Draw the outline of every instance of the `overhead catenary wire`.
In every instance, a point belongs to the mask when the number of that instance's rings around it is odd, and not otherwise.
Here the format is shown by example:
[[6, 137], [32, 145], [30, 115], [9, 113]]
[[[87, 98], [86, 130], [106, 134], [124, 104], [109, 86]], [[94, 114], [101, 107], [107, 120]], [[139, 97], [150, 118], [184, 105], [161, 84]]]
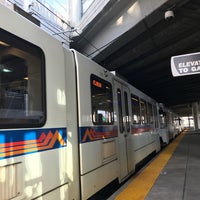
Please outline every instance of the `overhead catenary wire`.
[[[95, 51], [93, 51], [93, 52], [89, 54], [85, 52], [82, 52], [88, 57], [89, 57], [95, 53], [98, 52], [105, 58], [106, 56], [102, 53], [101, 49], [107, 46], [112, 43], [115, 39], [111, 41], [103, 46], [99, 48], [98, 48], [91, 42], [85, 37], [80, 35], [82, 34], [78, 32], [77, 29], [76, 29], [67, 22], [65, 21], [61, 18], [55, 13], [44, 4], [42, 3], [38, 0], [35, 0], [39, 3], [46, 9], [51, 13], [57, 17], [58, 19], [62, 20], [62, 22], [66, 24], [71, 30], [71, 32], [75, 32], [78, 36], [82, 37], [87, 43], [95, 49]], [[64, 8], [60, 3], [58, 4]], [[71, 41], [71, 39], [69, 36], [69, 41]], [[56, 0], [57, 4], [59, 2]], [[56, 33], [53, 34], [56, 35]], [[67, 11], [66, 8], [65, 10]], [[57, 34], [59, 34], [58, 32]]]
[[[60, 30], [57, 32], [53, 30], [56, 26], [56, 24], [54, 24], [52, 25], [50, 21], [34, 9], [31, 11], [33, 12], [32, 14], [36, 15], [36, 16], [46, 22], [44, 23], [41, 22], [42, 25], [48, 29], [49, 29], [53, 36], [58, 35], [63, 40], [65, 40], [70, 44], [72, 40], [71, 36], [64, 35], [66, 36], [64, 37], [61, 36], [61, 35], [69, 32], [73, 32], [86, 41], [91, 47], [95, 49], [95, 50], [90, 53], [82, 52], [85, 56], [90, 57], [96, 53], [97, 52], [99, 52], [100, 55], [102, 55], [102, 57], [107, 58], [101, 50], [109, 45], [118, 39], [116, 38], [100, 47], [96, 47], [89, 39], [84, 36], [79, 32], [72, 26], [71, 26], [70, 22], [68, 22], [53, 11], [48, 7], [44, 4], [46, 3], [49, 5], [45, 0], [44, 3], [39, 0], [36, 0], [34, 1], [38, 3], [47, 10], [64, 24], [65, 24], [71, 29], [68, 31], [69, 30], [65, 31]], [[58, 5], [63, 8], [67, 13], [67, 9], [57, 0], [55, 0]], [[7, 0], [11, 3], [15, 3], [17, 6], [19, 3], [17, 1], [13, 0]], [[65, 38], [68, 37], [68, 40]], [[20, 6], [22, 6], [21, 3]], [[52, 29], [51, 29], [50, 27], [52, 27]], [[51, 26], [49, 27], [47, 26]]]

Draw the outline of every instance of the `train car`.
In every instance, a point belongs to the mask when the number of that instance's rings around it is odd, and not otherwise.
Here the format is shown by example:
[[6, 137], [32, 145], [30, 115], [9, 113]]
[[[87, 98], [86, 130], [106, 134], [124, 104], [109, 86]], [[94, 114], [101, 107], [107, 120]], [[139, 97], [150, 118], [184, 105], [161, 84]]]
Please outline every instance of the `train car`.
[[117, 179], [121, 182], [131, 175], [135, 170], [136, 165], [151, 153], [160, 151], [158, 117], [155, 101], [129, 84], [89, 59], [74, 50], [65, 49], [61, 43], [21, 16], [0, 4], [0, 192], [0, 200], [40, 199], [45, 200], [71, 200], [88, 199], [113, 180]]
[[177, 121], [174, 119], [176, 118], [174, 113], [163, 104], [161, 103], [157, 104], [157, 105], [159, 112], [159, 131], [161, 143], [165, 144], [169, 144], [169, 142], [175, 138], [180, 132], [177, 128]]
[[[168, 109], [164, 104], [160, 103], [158, 104], [159, 114], [159, 129], [161, 144], [169, 144], [169, 143], [173, 138], [173, 132], [172, 128], [173, 126], [171, 122], [172, 122], [171, 117], [172, 117], [171, 114]], [[169, 123], [170, 121], [170, 125]]]
[[167, 124], [170, 137], [170, 139], [174, 139], [179, 133], [179, 130], [178, 132], [177, 127], [175, 121], [175, 114], [169, 109], [168, 108], [167, 115]]
[[160, 136], [161, 144], [169, 144], [169, 143], [172, 138], [170, 134], [168, 124], [167, 125], [168, 121], [167, 108], [162, 103], [158, 103], [157, 106], [157, 107], [159, 114], [159, 132]]

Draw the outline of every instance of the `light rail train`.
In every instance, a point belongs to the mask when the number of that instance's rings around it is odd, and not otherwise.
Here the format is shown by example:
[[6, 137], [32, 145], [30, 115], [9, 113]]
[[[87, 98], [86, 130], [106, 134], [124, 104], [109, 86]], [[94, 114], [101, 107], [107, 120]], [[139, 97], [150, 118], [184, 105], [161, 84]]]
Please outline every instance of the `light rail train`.
[[180, 118], [163, 104], [162, 103], [158, 103], [157, 106], [158, 106], [159, 116], [159, 133], [161, 141], [161, 144], [169, 144], [169, 142], [175, 138], [183, 129], [182, 125], [181, 127], [181, 122]]
[[71, 200], [88, 199], [113, 180], [118, 179], [120, 183], [134, 173], [136, 165], [151, 153], [160, 151], [159, 116], [156, 101], [84, 56], [74, 50], [65, 49], [61, 43], [18, 14], [8, 9], [0, 4], [0, 200], [38, 199], [43, 200]]

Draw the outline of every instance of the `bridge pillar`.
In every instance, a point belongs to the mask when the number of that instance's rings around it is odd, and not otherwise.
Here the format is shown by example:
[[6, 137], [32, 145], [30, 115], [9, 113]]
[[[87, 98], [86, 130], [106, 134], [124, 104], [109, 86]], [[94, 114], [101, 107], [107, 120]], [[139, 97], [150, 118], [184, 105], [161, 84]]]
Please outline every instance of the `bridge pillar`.
[[194, 122], [194, 130], [196, 130], [200, 129], [200, 125], [199, 110], [199, 106], [198, 102], [194, 102], [192, 105], [192, 110]]

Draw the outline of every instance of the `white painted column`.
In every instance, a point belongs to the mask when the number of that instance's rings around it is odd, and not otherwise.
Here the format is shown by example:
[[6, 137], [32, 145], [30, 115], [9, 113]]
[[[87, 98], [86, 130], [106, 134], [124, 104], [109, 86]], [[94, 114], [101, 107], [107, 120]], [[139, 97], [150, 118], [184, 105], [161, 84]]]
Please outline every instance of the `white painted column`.
[[199, 110], [198, 112], [198, 102], [196, 102], [192, 104], [192, 112], [193, 110], [192, 114], [193, 112], [194, 126], [194, 130], [198, 130], [200, 127]]
[[69, 0], [69, 13], [70, 11], [69, 15], [71, 16], [69, 16], [71, 21], [71, 25], [75, 27], [76, 26], [77, 26], [79, 22], [80, 22], [82, 9], [81, 0]]

